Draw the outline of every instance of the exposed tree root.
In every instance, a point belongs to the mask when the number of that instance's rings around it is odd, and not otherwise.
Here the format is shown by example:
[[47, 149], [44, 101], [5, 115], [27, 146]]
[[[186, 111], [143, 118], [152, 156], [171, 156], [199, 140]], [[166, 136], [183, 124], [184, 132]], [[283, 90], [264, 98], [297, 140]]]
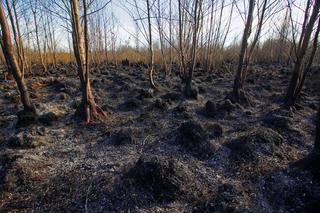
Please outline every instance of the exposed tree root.
[[84, 120], [87, 124], [91, 122], [94, 118], [101, 120], [103, 120], [107, 118], [107, 114], [104, 112], [102, 108], [97, 105], [94, 101], [90, 101], [90, 102], [86, 104], [82, 103], [77, 109], [75, 115], [77, 117], [79, 117]]
[[17, 113], [18, 119], [17, 126], [20, 127], [28, 126], [28, 125], [36, 123], [38, 120], [38, 115], [36, 111], [35, 107], [31, 106], [33, 107], [26, 108], [25, 106], [25, 109]]

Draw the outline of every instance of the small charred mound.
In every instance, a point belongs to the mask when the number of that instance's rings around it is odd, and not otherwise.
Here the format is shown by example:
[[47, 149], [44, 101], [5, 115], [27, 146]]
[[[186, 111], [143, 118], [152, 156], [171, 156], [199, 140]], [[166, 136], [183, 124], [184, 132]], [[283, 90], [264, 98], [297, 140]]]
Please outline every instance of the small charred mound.
[[48, 84], [49, 88], [50, 86], [54, 92], [59, 93], [63, 93], [67, 94], [71, 96], [75, 95], [77, 92], [77, 85], [76, 87], [75, 82], [67, 81], [69, 82], [64, 82], [61, 80], [56, 79], [51, 81]]
[[198, 86], [199, 94], [206, 94], [207, 92], [207, 91], [204, 86]]
[[25, 130], [19, 132], [13, 136], [11, 137], [6, 141], [7, 147], [11, 148], [26, 149], [34, 148], [46, 145], [52, 143], [52, 139], [51, 138], [47, 136], [47, 130], [43, 127], [34, 127], [36, 128], [28, 129], [23, 129]]
[[226, 99], [229, 99], [232, 103], [236, 104], [237, 103], [243, 106], [254, 106], [256, 102], [253, 95], [252, 95], [248, 92], [243, 91], [245, 90], [240, 90], [239, 95], [238, 95], [233, 92], [227, 94]]
[[133, 180], [134, 184], [136, 184], [143, 188], [149, 192], [151, 192], [156, 200], [167, 200], [169, 201], [186, 198], [184, 197], [193, 192], [194, 176], [184, 165], [174, 158], [162, 156], [144, 155], [138, 161], [135, 165], [128, 173], [128, 178]]
[[146, 132], [152, 133], [150, 132], [152, 132], [151, 128], [159, 129], [163, 128], [163, 123], [159, 120], [161, 119], [158, 114], [151, 111], [147, 111], [142, 113], [141, 113], [139, 117], [135, 120], [142, 124], [148, 128], [145, 128]]
[[33, 110], [22, 110], [17, 113], [18, 120], [16, 126], [18, 128], [22, 127], [26, 127], [33, 124], [37, 124], [38, 120], [38, 116], [35, 110], [36, 109], [31, 109]]
[[201, 213], [206, 212], [204, 213], [219, 212], [251, 212], [250, 209], [250, 202], [242, 187], [238, 185], [227, 183], [226, 183], [219, 186], [213, 198], [199, 204], [194, 207], [193, 212], [197, 213]]
[[213, 101], [207, 101], [203, 110], [205, 116], [209, 118], [222, 118], [227, 115], [239, 108], [240, 108], [239, 106], [233, 103], [228, 99], [226, 99], [215, 104]]
[[118, 131], [113, 135], [111, 140], [112, 142], [115, 146], [128, 145], [136, 143], [136, 139], [134, 135], [134, 132], [132, 128], [122, 128], [122, 129]]
[[223, 134], [224, 132], [223, 127], [219, 124], [215, 123], [213, 124], [207, 124], [205, 127], [205, 128], [207, 131], [210, 139], [220, 138]]
[[294, 114], [291, 110], [283, 109], [285, 108], [280, 108], [270, 112], [266, 115], [263, 117], [263, 121], [264, 125], [277, 131], [280, 130], [283, 132], [285, 137], [290, 144], [296, 144], [294, 145], [304, 146], [305, 136], [305, 134], [298, 128], [294, 126], [294, 124], [299, 121], [294, 121]]
[[178, 107], [175, 107], [174, 111], [179, 113], [183, 113], [188, 111], [189, 109], [189, 107], [187, 103], [185, 102], [181, 102], [176, 106]]
[[194, 156], [199, 158], [202, 159], [207, 159], [211, 157], [215, 152], [216, 151], [216, 147], [209, 141], [209, 138], [207, 133], [200, 124], [195, 121], [191, 120], [181, 124], [178, 130], [179, 135], [178, 140], [179, 143], [185, 146], [192, 152]]
[[12, 157], [6, 154], [1, 154], [3, 155], [0, 155], [0, 188], [0, 195], [1, 197], [1, 192], [3, 192], [3, 189], [6, 182], [6, 176], [8, 172], [12, 167], [14, 163], [17, 158], [16, 156]]
[[48, 126], [52, 126], [59, 118], [56, 114], [52, 112], [49, 112], [44, 114], [40, 116], [39, 117], [39, 122], [43, 124]]
[[213, 118], [217, 116], [218, 112], [217, 106], [214, 102], [210, 101], [207, 101], [205, 105], [205, 109], [204, 110], [205, 114], [207, 117], [211, 117]]
[[309, 75], [310, 76], [306, 78], [305, 87], [307, 91], [310, 91], [314, 93], [315, 94], [320, 94], [320, 87], [319, 80], [318, 80], [320, 77], [320, 68], [319, 66], [315, 66], [311, 68]]
[[173, 101], [178, 101], [182, 99], [182, 97], [181, 93], [172, 92], [168, 92], [168, 93], [162, 96], [161, 95], [161, 99], [165, 100], [169, 100], [175, 102]]
[[138, 94], [137, 99], [141, 100], [144, 99], [149, 99], [153, 98], [153, 90], [151, 89], [145, 90], [147, 89], [141, 89], [139, 92], [139, 96]]
[[231, 150], [231, 159], [236, 163], [243, 164], [250, 163], [255, 164], [259, 163], [260, 158], [264, 156], [272, 156], [279, 151], [279, 146], [284, 140], [282, 136], [278, 133], [271, 129], [267, 128], [259, 128], [259, 129], [251, 131], [244, 132], [243, 135], [229, 142], [224, 144]]
[[293, 115], [289, 111], [279, 108], [268, 113], [263, 119], [264, 124], [269, 127], [273, 128], [278, 129], [278, 128], [283, 130], [286, 129], [290, 129], [290, 126], [292, 122], [290, 117]]
[[153, 105], [153, 109], [154, 108], [162, 110], [167, 110], [169, 108], [169, 104], [168, 102], [161, 99], [156, 99]]
[[190, 104], [187, 102], [184, 101], [180, 102], [173, 110], [173, 114], [174, 112], [175, 117], [186, 119], [191, 119], [192, 117], [192, 110]]
[[140, 108], [142, 104], [141, 101], [135, 98], [133, 98], [128, 100], [127, 100], [122, 103], [119, 107], [121, 110], [126, 111], [132, 111]]

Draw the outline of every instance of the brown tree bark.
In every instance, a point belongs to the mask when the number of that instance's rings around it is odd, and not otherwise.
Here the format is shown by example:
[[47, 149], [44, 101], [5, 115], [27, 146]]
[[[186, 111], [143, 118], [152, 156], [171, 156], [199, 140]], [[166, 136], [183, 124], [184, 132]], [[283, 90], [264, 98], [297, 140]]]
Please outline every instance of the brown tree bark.
[[186, 97], [194, 97], [194, 93], [192, 89], [192, 82], [193, 72], [195, 68], [196, 58], [196, 52], [198, 39], [198, 35], [200, 23], [200, 16], [201, 10], [202, 0], [195, 0], [194, 6], [193, 23], [193, 27], [192, 32], [193, 30], [192, 38], [192, 42], [191, 46], [189, 59], [188, 66], [188, 74], [185, 83], [185, 93]]
[[295, 105], [298, 96], [300, 91], [299, 90], [300, 84], [302, 84], [303, 71], [302, 66], [303, 68], [304, 61], [309, 43], [313, 30], [314, 26], [319, 14], [320, 5], [320, 1], [316, 0], [313, 6], [313, 10], [308, 23], [307, 23], [305, 28], [302, 33], [297, 51], [296, 61], [294, 65], [293, 71], [290, 83], [287, 92], [285, 99], [285, 106], [287, 107], [291, 107]]
[[36, 110], [32, 103], [31, 102], [25, 81], [21, 71], [14, 53], [14, 49], [12, 44], [11, 41], [10, 31], [3, 8], [2, 3], [0, 5], [0, 22], [2, 33], [1, 41], [3, 53], [7, 63], [9, 69], [11, 70], [18, 87], [20, 94], [21, 101], [23, 105], [24, 109], [24, 111], [32, 113], [36, 116]]
[[89, 77], [89, 51], [88, 53], [89, 45], [88, 35], [87, 10], [87, 5], [86, 0], [83, 0], [84, 16], [84, 32], [82, 32], [82, 28], [80, 22], [78, 0], [70, 0], [71, 6], [71, 13], [72, 33], [74, 52], [77, 64], [78, 70], [78, 75], [80, 79], [82, 95], [82, 101], [75, 114], [85, 118], [86, 123], [90, 122], [92, 117], [96, 117], [105, 118], [106, 116], [105, 112], [96, 104], [92, 93], [91, 88]]
[[245, 61], [245, 55], [247, 50], [248, 44], [248, 39], [251, 33], [253, 17], [253, 13], [255, 4], [255, 0], [250, 0], [249, 5], [249, 9], [246, 23], [243, 35], [241, 47], [236, 75], [236, 77], [234, 81], [233, 91], [233, 95], [234, 101], [240, 102], [240, 93], [243, 88], [243, 86], [245, 78], [245, 72], [243, 68]]
[[154, 62], [154, 53], [153, 49], [152, 34], [151, 18], [150, 15], [150, 5], [149, 0], [147, 0], [147, 9], [148, 23], [149, 41], [149, 55], [150, 59], [149, 64], [150, 62], [149, 79], [150, 85], [153, 89], [157, 89], [156, 88], [153, 78], [154, 68], [155, 67]]
[[[19, 64], [22, 75], [24, 75], [25, 64], [23, 56], [21, 51], [20, 42], [21, 41], [20, 36], [20, 30], [18, 31], [19, 27], [15, 25], [19, 23], [15, 22], [14, 21], [13, 14], [12, 14], [9, 2], [8, 0], [5, 0], [8, 12], [8, 15], [12, 30], [14, 41], [16, 46], [16, 50], [18, 58], [18, 64]], [[17, 30], [19, 33], [18, 35]], [[13, 5], [15, 4], [14, 2]], [[15, 15], [16, 17], [16, 14]]]
[[184, 30], [183, 19], [183, 7], [181, 1], [182, 0], [178, 0], [178, 4], [179, 20], [179, 48], [180, 66], [180, 78], [181, 76], [182, 80], [185, 80], [186, 71], [186, 67], [184, 51], [183, 44], [183, 34]]
[[33, 16], [35, 29], [36, 41], [38, 52], [40, 59], [41, 64], [45, 72], [47, 69], [43, 56], [41, 49], [41, 47], [39, 35], [39, 26], [37, 16], [38, 9], [37, 11], [38, 4], [38, 0], [36, 0], [35, 3], [34, 7], [33, 4], [30, 0], [30, 6], [32, 13]]

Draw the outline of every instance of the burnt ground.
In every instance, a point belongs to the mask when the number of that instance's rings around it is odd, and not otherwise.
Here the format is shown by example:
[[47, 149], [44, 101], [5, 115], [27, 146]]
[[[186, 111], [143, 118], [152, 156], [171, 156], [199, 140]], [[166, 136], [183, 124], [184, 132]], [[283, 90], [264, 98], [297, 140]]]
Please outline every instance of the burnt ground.
[[45, 74], [34, 71], [27, 76], [28, 85], [40, 115], [38, 122], [27, 126], [17, 125], [17, 113], [20, 109], [19, 98], [14, 82], [0, 82], [0, 211], [71, 212], [229, 212], [311, 212], [319, 209], [320, 199], [320, 184], [319, 175], [306, 170], [297, 169], [289, 165], [309, 154], [313, 147], [318, 88], [319, 75], [310, 77], [299, 101], [300, 105], [293, 112], [280, 109], [290, 73], [289, 68], [277, 66], [253, 66], [246, 83], [247, 95], [250, 105], [236, 105], [225, 99], [232, 86], [233, 74], [222, 70], [211, 74], [195, 71], [194, 84], [199, 93], [197, 99], [187, 100], [181, 95], [181, 80], [176, 76], [167, 80], [158, 74], [155, 79], [160, 89], [156, 91], [150, 90], [145, 70], [139, 68], [106, 66], [102, 65], [92, 68], [91, 77], [92, 87], [98, 104], [107, 112], [108, 118], [104, 121], [95, 121], [87, 125], [73, 117], [76, 108], [80, 101], [79, 81], [72, 66], [64, 65]]

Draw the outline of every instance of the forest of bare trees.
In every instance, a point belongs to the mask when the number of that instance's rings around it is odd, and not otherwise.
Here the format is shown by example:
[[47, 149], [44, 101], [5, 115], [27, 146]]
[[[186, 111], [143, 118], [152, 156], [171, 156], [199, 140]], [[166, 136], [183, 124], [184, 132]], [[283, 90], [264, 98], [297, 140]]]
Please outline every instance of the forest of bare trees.
[[0, 64], [0, 211], [91, 211], [128, 211], [175, 212], [237, 212], [242, 210], [252, 212], [311, 212], [319, 208], [320, 196], [316, 191], [320, 186], [320, 53], [318, 49], [320, 28], [320, 0], [314, 0], [81, 0], [2, 0], [0, 7], [1, 43]]

